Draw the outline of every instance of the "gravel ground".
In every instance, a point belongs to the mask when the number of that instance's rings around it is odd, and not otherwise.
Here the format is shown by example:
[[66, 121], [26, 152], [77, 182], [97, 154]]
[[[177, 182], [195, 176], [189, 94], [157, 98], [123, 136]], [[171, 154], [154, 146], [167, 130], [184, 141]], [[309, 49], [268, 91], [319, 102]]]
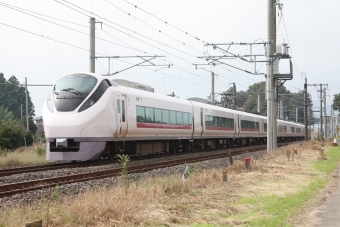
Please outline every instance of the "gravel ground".
[[[69, 168], [30, 173], [26, 173], [3, 177], [0, 178], [0, 185], [10, 183], [33, 180], [76, 174], [101, 170], [121, 167], [122, 163], [113, 163], [108, 165], [73, 168]], [[110, 177], [112, 178], [107, 178], [76, 183], [59, 186], [59, 199], [62, 199], [62, 195], [76, 195], [87, 190], [101, 186], [109, 187], [117, 183], [118, 181], [117, 177]], [[47, 194], [52, 192], [48, 189], [34, 191], [15, 195], [8, 197], [0, 198], [0, 208], [16, 205], [31, 204], [43, 198], [47, 197]], [[159, 158], [131, 161], [128, 166], [146, 164], [153, 162], [169, 161], [170, 160], [187, 158], [197, 156], [203, 156], [209, 154], [223, 153], [226, 150], [218, 150], [220, 151], [205, 152], [185, 153], [180, 155], [168, 156], [164, 156]], [[183, 173], [185, 169], [185, 165], [179, 165], [177, 166], [169, 167], [161, 169], [157, 169], [147, 172], [139, 174], [141, 180], [154, 177], [164, 176], [175, 173]], [[224, 158], [220, 159], [216, 159], [195, 163], [200, 169], [217, 168], [226, 167], [229, 163], [229, 158]], [[256, 159], [263, 155], [264, 151], [260, 151], [251, 153], [248, 155], [252, 159]], [[241, 154], [243, 155], [234, 156], [234, 160], [243, 159], [247, 154]], [[129, 176], [130, 180], [135, 179], [135, 174], [130, 174]]]

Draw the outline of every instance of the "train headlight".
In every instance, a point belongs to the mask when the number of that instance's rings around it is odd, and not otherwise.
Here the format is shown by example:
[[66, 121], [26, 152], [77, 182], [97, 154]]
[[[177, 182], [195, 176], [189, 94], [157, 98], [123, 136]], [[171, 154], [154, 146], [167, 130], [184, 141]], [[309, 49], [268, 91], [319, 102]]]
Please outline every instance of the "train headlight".
[[52, 100], [51, 99], [47, 99], [47, 106], [49, 110], [53, 113], [54, 112], [53, 103], [52, 105]]

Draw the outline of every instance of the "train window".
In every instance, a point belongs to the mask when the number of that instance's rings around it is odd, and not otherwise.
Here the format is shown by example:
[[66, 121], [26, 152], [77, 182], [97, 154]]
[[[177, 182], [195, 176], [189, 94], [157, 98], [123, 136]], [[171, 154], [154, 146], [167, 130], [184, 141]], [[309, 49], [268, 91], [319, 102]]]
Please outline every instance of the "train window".
[[206, 115], [205, 118], [205, 124], [206, 126], [210, 126], [210, 124], [209, 117], [211, 116]]
[[161, 109], [154, 109], [154, 122], [157, 123], [162, 123], [162, 114]]
[[234, 119], [228, 118], [226, 118], [226, 127], [230, 128], [234, 128]]
[[153, 108], [145, 107], [145, 122], [152, 123], [154, 122], [154, 119]]
[[117, 99], [117, 105], [116, 109], [117, 113], [120, 113], [120, 99]]
[[222, 118], [221, 117], [217, 117], [217, 125], [218, 127], [222, 127]]
[[217, 123], [217, 118], [219, 117], [213, 116], [213, 126], [217, 127], [218, 126]]
[[267, 123], [264, 123], [263, 126], [263, 130], [266, 131], [267, 131]]
[[296, 128], [296, 133], [301, 133], [301, 128]]
[[192, 124], [192, 115], [193, 114], [189, 113], [189, 122], [188, 122], [191, 127]]
[[291, 133], [295, 133], [295, 128], [293, 127], [291, 127]]
[[189, 125], [189, 114], [187, 113], [183, 113], [183, 125]]
[[169, 124], [169, 110], [162, 110], [162, 123], [165, 124]]
[[221, 127], [226, 127], [226, 118], [221, 118]]
[[174, 111], [169, 111], [170, 117], [170, 124], [176, 124], [176, 112]]
[[181, 112], [176, 112], [176, 115], [177, 125], [182, 125], [183, 123], [183, 115], [182, 117], [183, 113]]
[[125, 122], [125, 103], [123, 99], [122, 102], [122, 122]]
[[145, 122], [145, 110], [144, 110], [145, 108], [141, 106], [137, 106], [136, 110], [137, 122]]
[[257, 122], [249, 121], [245, 120], [241, 120], [241, 128], [255, 129], [259, 129], [259, 123]]
[[213, 126], [213, 116], [207, 115], [205, 116], [206, 126]]

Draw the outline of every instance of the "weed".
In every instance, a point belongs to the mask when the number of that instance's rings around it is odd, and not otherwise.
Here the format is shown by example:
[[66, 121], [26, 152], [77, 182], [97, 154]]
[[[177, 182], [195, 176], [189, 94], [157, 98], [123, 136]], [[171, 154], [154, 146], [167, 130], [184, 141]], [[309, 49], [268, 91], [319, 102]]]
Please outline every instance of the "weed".
[[58, 203], [60, 199], [60, 190], [58, 184], [55, 186], [55, 193], [54, 198]]
[[37, 146], [36, 147], [36, 151], [39, 156], [44, 156], [46, 154], [46, 150], [45, 146], [39, 145]]
[[129, 187], [128, 172], [128, 167], [127, 165], [129, 161], [130, 163], [130, 157], [128, 155], [124, 154], [120, 155], [119, 153], [117, 156], [118, 157], [118, 161], [122, 163], [122, 165], [123, 163], [122, 174], [120, 178], [121, 182], [124, 184], [125, 188], [125, 192], [127, 193]]

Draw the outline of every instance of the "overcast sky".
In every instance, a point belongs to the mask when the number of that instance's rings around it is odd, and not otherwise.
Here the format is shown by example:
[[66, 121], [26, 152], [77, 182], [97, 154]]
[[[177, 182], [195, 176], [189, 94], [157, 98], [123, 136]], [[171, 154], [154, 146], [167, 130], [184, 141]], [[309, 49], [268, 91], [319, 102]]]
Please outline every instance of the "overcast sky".
[[[154, 87], [156, 92], [161, 94], [174, 92], [176, 96], [183, 98], [196, 97], [206, 98], [210, 92], [211, 70], [219, 76], [215, 81], [215, 92], [222, 92], [229, 88], [229, 83], [235, 82], [238, 90], [246, 90], [250, 84], [266, 80], [263, 75], [251, 75], [225, 65], [215, 66], [201, 66], [196, 70], [193, 64], [207, 63], [197, 57], [207, 55], [221, 55], [222, 53], [204, 45], [206, 43], [249, 42], [266, 42], [267, 22], [267, 0], [214, 0], [208, 1], [184, 0], [138, 0], [106, 0], [69, 1], [72, 5], [65, 1], [41, 0], [0, 0], [0, 71], [8, 78], [14, 74], [22, 84], [27, 76], [29, 84], [52, 84], [59, 78], [72, 72], [89, 71], [89, 16], [95, 17], [97, 22], [104, 22], [96, 24], [96, 56], [119, 56], [154, 55], [167, 56], [151, 61], [156, 64], [173, 64], [169, 69], [161, 66], [147, 67], [135, 67], [109, 77], [134, 81]], [[293, 93], [303, 89], [304, 78], [299, 74], [306, 73], [309, 84], [318, 83], [328, 83], [327, 107], [329, 111], [333, 98], [333, 94], [339, 93], [337, 61], [340, 48], [340, 16], [338, 12], [340, 1], [281, 0], [283, 10], [277, 14], [278, 42], [289, 43], [294, 61], [294, 79], [285, 84]], [[42, 107], [50, 87], [28, 87], [35, 106], [36, 116], [41, 116]], [[111, 59], [110, 68], [111, 73], [120, 71], [142, 61], [137, 58]], [[249, 71], [254, 69], [254, 65], [238, 60], [225, 60], [226, 63]], [[102, 74], [108, 73], [108, 59], [101, 59], [96, 62], [96, 72]], [[315, 109], [319, 107], [318, 95], [315, 87], [307, 87], [312, 96]], [[229, 50], [236, 54], [249, 54], [247, 47], [233, 47]], [[254, 46], [253, 53], [264, 54], [263, 45]], [[5, 4], [21, 8], [20, 12], [4, 6]], [[260, 64], [256, 66], [262, 74], [265, 67]]]

